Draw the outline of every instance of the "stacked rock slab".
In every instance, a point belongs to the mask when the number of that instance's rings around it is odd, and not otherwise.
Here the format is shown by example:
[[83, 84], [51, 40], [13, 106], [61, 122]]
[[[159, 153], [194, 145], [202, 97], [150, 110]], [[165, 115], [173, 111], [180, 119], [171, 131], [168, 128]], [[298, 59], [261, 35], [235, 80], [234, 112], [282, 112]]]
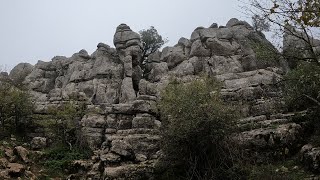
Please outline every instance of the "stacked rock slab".
[[135, 91], [138, 91], [138, 85], [142, 75], [142, 71], [140, 67], [140, 61], [142, 52], [141, 48], [140, 35], [132, 31], [128, 25], [124, 24], [120, 24], [117, 28], [116, 32], [114, 36], [114, 44], [117, 50], [120, 59], [123, 63], [124, 69], [124, 78], [122, 82], [120, 100], [121, 103], [129, 102], [135, 99], [136, 95]]
[[174, 47], [165, 47], [162, 52], [158, 51], [149, 56], [148, 62], [145, 66], [146, 78], [141, 78], [142, 72], [139, 63], [142, 55], [140, 36], [124, 24], [119, 25], [114, 36], [115, 49], [102, 43], [98, 44], [98, 49], [90, 56], [84, 49], [69, 58], [57, 56], [49, 62], [39, 61], [24, 81], [29, 87], [35, 99], [38, 113], [45, 113], [49, 106], [58, 106], [70, 100], [87, 104], [87, 113], [80, 121], [82, 128], [83, 135], [95, 154], [87, 163], [81, 162], [76, 164], [85, 166], [87, 172], [83, 177], [95, 179], [131, 179], [148, 178], [152, 176], [153, 166], [160, 153], [159, 140], [159, 129], [161, 123], [157, 105], [161, 92], [173, 76], [184, 83], [199, 78], [201, 74], [206, 74], [223, 82], [222, 97], [228, 102], [240, 104], [243, 118], [239, 120], [238, 125], [242, 132], [234, 136], [241, 146], [254, 154], [266, 153], [265, 149], [274, 154], [287, 153], [294, 149], [299, 136], [303, 130], [301, 126], [290, 121], [292, 114], [284, 113], [281, 91], [276, 85], [281, 78], [285, 68], [278, 59], [261, 59], [252, 44], [261, 44], [265, 47], [274, 48], [261, 34], [255, 32], [247, 22], [231, 19], [225, 27], [214, 24], [208, 28], [200, 27], [196, 28], [189, 39], [182, 37]]

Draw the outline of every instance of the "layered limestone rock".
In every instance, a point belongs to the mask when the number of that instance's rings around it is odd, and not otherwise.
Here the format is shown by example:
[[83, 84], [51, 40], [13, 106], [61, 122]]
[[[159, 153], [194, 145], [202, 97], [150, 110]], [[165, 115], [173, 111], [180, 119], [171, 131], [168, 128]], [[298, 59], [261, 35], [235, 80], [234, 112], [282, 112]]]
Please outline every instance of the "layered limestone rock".
[[158, 51], [149, 56], [145, 66], [146, 78], [142, 78], [142, 71], [140, 67], [141, 53], [142, 55], [140, 36], [124, 24], [119, 25], [114, 36], [115, 49], [101, 43], [97, 45], [98, 49], [90, 56], [84, 49], [69, 58], [57, 56], [49, 62], [39, 61], [25, 79], [24, 83], [28, 85], [35, 99], [38, 113], [46, 113], [46, 109], [51, 106], [58, 106], [70, 100], [86, 104], [88, 112], [80, 121], [82, 133], [95, 154], [89, 162], [77, 163], [77, 166], [82, 166], [87, 172], [84, 176], [88, 178], [99, 179], [126, 179], [149, 178], [152, 174], [153, 166], [160, 153], [159, 140], [160, 142], [159, 130], [161, 122], [157, 104], [161, 92], [169, 82], [170, 78], [174, 77], [183, 82], [188, 82], [199, 77], [201, 73], [219, 79], [223, 84], [222, 95], [225, 101], [240, 104], [243, 118], [239, 120], [238, 125], [242, 132], [234, 136], [239, 144], [250, 152], [259, 153], [258, 150], [268, 149], [276, 154], [289, 153], [295, 149], [300, 135], [304, 130], [301, 126], [291, 121], [292, 114], [285, 113], [280, 90], [277, 84], [286, 69], [285, 64], [274, 56], [261, 56], [266, 49], [275, 49], [262, 34], [255, 32], [248, 23], [233, 18], [224, 26], [212, 25], [208, 28], [198, 27], [192, 33], [190, 39], [182, 38], [174, 47], [165, 47], [162, 52]]
[[104, 44], [100, 43], [97, 50], [90, 56], [85, 50], [81, 50], [79, 53], [75, 53], [72, 57], [68, 58], [59, 56], [52, 59], [52, 61], [48, 62], [39, 61], [35, 66], [30, 74], [25, 79], [24, 83], [28, 85], [35, 98], [38, 113], [44, 113], [48, 107], [61, 105], [64, 101], [74, 100], [84, 102], [88, 104], [111, 104], [118, 103], [120, 98], [120, 87], [122, 86], [123, 74], [123, 66], [115, 49], [111, 48]]
[[114, 36], [114, 44], [117, 50], [119, 57], [123, 64], [124, 70], [124, 78], [122, 82], [120, 98], [120, 103], [130, 102], [136, 98], [136, 93], [139, 89], [138, 85], [140, 80], [142, 77], [142, 71], [140, 65], [140, 61], [142, 53], [140, 37], [138, 33], [132, 31], [128, 25], [124, 24], [120, 24], [117, 28], [116, 32]]

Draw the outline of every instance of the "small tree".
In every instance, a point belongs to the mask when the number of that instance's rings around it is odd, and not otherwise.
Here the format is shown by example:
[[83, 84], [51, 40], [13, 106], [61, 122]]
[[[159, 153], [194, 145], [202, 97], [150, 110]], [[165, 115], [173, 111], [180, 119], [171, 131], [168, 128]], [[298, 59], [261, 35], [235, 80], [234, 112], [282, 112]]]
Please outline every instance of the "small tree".
[[251, 3], [250, 10], [252, 14], [265, 18], [268, 22], [272, 24], [276, 33], [283, 36], [284, 38], [282, 55], [288, 60], [288, 64], [293, 69], [285, 76], [283, 89], [287, 103], [292, 109], [303, 109], [316, 106], [320, 109], [320, 85], [319, 81], [320, 73], [319, 69], [320, 63], [319, 39], [314, 32], [317, 31], [320, 26], [320, 2], [316, 0], [268, 0], [264, 1], [254, 0], [250, 0]]
[[167, 39], [164, 38], [160, 35], [159, 35], [157, 30], [152, 26], [148, 29], [144, 29], [139, 32], [140, 33], [143, 49], [143, 53], [142, 58], [140, 64], [143, 64], [145, 60], [146, 60], [148, 56], [156, 51], [160, 48], [166, 43], [167, 43]]
[[316, 107], [317, 112], [320, 112], [320, 66], [318, 66], [314, 63], [306, 62], [298, 64], [297, 68], [289, 72], [285, 77], [285, 81], [283, 91], [284, 89], [285, 98], [288, 105], [293, 110], [303, 110], [309, 108]]
[[31, 119], [31, 116], [33, 112], [34, 107], [32, 102], [30, 96], [27, 91], [24, 91], [19, 89], [8, 82], [3, 82], [2, 80], [0, 88], [0, 118], [3, 129], [5, 129], [6, 123], [9, 122], [14, 122], [9, 124], [11, 128], [11, 124], [15, 124], [14, 125], [16, 132], [21, 132], [21, 130], [25, 130], [24, 126], [28, 123], [26, 122]]
[[219, 94], [220, 88], [219, 84], [215, 79], [204, 78], [186, 84], [180, 83], [175, 80], [171, 81], [162, 94], [160, 104], [160, 108], [162, 116], [163, 126], [163, 132], [162, 130], [163, 140], [162, 149], [164, 153], [163, 165], [166, 169], [167, 176], [163, 177], [166, 178], [178, 179], [183, 178], [190, 179], [216, 179], [222, 176], [222, 171], [227, 169], [233, 164], [230, 160], [233, 156], [226, 146], [227, 137], [233, 130], [234, 120], [238, 116], [233, 106], [228, 105], [222, 101]]
[[79, 123], [85, 112], [85, 104], [76, 105], [71, 101], [64, 104], [59, 107], [49, 107], [48, 112], [51, 117], [55, 122], [56, 123], [52, 124], [52, 128], [56, 135], [56, 142], [59, 144], [65, 146], [63, 145], [69, 146], [70, 151], [73, 147], [80, 148], [82, 148], [84, 142], [81, 138], [80, 125]]

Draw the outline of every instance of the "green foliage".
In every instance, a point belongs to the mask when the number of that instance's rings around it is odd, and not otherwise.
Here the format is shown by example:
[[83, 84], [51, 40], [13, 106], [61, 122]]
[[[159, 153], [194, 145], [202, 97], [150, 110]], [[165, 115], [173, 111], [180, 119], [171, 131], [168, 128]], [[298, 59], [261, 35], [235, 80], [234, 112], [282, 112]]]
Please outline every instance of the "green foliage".
[[273, 0], [262, 1], [256, 0], [250, 0], [251, 6], [257, 9], [251, 11], [256, 13], [259, 11], [258, 13], [262, 13], [262, 16], [268, 18], [270, 22], [275, 24], [280, 23], [285, 23], [307, 27], [320, 27], [320, 22], [319, 17], [320, 13], [319, 10], [320, 6], [320, 2], [317, 0]]
[[290, 1], [282, 0], [278, 0], [273, 2], [273, 6], [270, 9], [270, 14], [278, 14], [279, 12], [283, 12], [287, 14], [288, 14], [284, 19], [285, 22], [291, 22], [298, 23], [304, 26], [319, 27], [320, 27], [320, 22], [319, 18], [320, 14], [319, 10], [320, 6], [320, 2], [317, 0], [296, 0]]
[[71, 149], [74, 147], [80, 148], [85, 146], [81, 136], [80, 127], [79, 123], [81, 119], [84, 115], [86, 111], [85, 108], [85, 104], [76, 105], [71, 101], [70, 101], [59, 107], [50, 107], [48, 110], [49, 116], [46, 117], [48, 117], [42, 125], [43, 125], [52, 131], [55, 135], [55, 142], [59, 144], [60, 143], [67, 145]]
[[279, 65], [279, 60], [281, 57], [276, 48], [269, 42], [262, 39], [259, 35], [251, 33], [251, 34], [248, 35], [249, 44], [255, 53], [257, 61], [256, 64], [257, 62], [258, 67], [262, 67], [260, 68], [271, 66], [275, 66]]
[[87, 149], [79, 149], [75, 148], [71, 150], [63, 145], [62, 146], [58, 146], [54, 148], [47, 150], [44, 155], [45, 159], [43, 163], [49, 173], [59, 174], [63, 174], [69, 168], [71, 163], [76, 160], [82, 159], [86, 159], [90, 158], [92, 154], [91, 150]]
[[[30, 119], [33, 112], [34, 106], [32, 101], [31, 100], [30, 96], [27, 91], [24, 91], [17, 88], [9, 83], [3, 82], [1, 82], [0, 89], [0, 119], [3, 130], [11, 131], [12, 129], [16, 132], [24, 132], [24, 130], [26, 130], [25, 126]], [[14, 129], [12, 125], [12, 124], [14, 124]]]
[[302, 167], [297, 166], [297, 163], [293, 160], [286, 160], [288, 161], [283, 161], [271, 164], [251, 166], [250, 169], [250, 173], [247, 179], [252, 180], [257, 180], [255, 179], [264, 180], [299, 180], [304, 179], [309, 176], [311, 175], [300, 168]]
[[148, 29], [144, 29], [139, 32], [140, 34], [143, 47], [143, 60], [148, 57], [151, 53], [153, 53], [164, 45], [167, 41], [168, 40], [164, 39], [161, 35], [159, 35], [157, 30], [152, 26]]
[[226, 143], [228, 140], [227, 136], [234, 130], [234, 121], [237, 116], [237, 112], [233, 106], [228, 105], [221, 100], [220, 95], [220, 85], [216, 80], [208, 78], [202, 78], [186, 84], [181, 83], [176, 80], [171, 81], [162, 94], [159, 105], [162, 115], [163, 128], [162, 132], [163, 140], [162, 149], [165, 155], [163, 161], [159, 164], [160, 169], [164, 167], [162, 174], [164, 179], [181, 179], [185, 178], [192, 179], [207, 179], [218, 178], [218, 175], [222, 175], [222, 172], [232, 165], [231, 158], [234, 158], [232, 152], [227, 148]]
[[318, 39], [314, 27], [320, 27], [319, 11], [320, 5], [319, 0], [268, 0], [264, 1], [256, 0], [250, 0], [250, 6], [247, 10], [253, 14], [253, 16], [258, 16], [268, 20], [268, 22], [272, 24], [273, 29], [275, 30], [275, 35], [280, 38], [284, 38], [283, 49], [284, 49], [283, 56], [287, 58], [289, 62], [289, 66], [294, 69], [297, 65], [297, 61], [311, 61], [320, 65], [319, 61], [319, 55], [314, 48], [315, 43], [314, 39]]
[[286, 102], [290, 109], [297, 110], [303, 110], [307, 108], [317, 106], [320, 108], [319, 100], [320, 102], [320, 67], [313, 63], [303, 62], [298, 65], [296, 69], [291, 70], [285, 77], [284, 82], [284, 86], [283, 88]]

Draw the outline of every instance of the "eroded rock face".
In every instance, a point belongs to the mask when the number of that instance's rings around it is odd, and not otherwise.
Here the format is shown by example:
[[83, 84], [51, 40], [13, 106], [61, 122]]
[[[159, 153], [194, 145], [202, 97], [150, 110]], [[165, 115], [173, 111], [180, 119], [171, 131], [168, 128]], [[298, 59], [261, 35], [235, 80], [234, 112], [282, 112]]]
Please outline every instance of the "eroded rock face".
[[28, 63], [19, 63], [18, 65], [13, 68], [10, 72], [9, 76], [12, 80], [16, 82], [18, 81], [23, 82], [26, 76], [30, 74], [33, 68], [34, 67], [30, 64]]
[[274, 147], [275, 151], [295, 148], [291, 145], [300, 140], [299, 135], [303, 132], [303, 128], [297, 124], [291, 122], [290, 115], [284, 112], [280, 89], [276, 85], [281, 78], [285, 70], [277, 58], [267, 62], [256, 53], [255, 45], [272, 46], [261, 34], [256, 33], [248, 23], [235, 19], [231, 19], [226, 26], [211, 25], [209, 28], [199, 27], [192, 32], [190, 39], [183, 38], [173, 47], [165, 47], [162, 52], [158, 51], [149, 56], [146, 66], [146, 77], [142, 78], [142, 70], [139, 64], [142, 55], [140, 35], [132, 31], [128, 25], [122, 24], [118, 26], [114, 36], [115, 49], [103, 43], [99, 43], [95, 52], [89, 55], [84, 49], [69, 58], [59, 56], [55, 57], [49, 62], [39, 61], [26, 78], [24, 83], [28, 85], [35, 99], [38, 113], [45, 113], [47, 108], [51, 106], [58, 106], [71, 99], [77, 102], [86, 104], [89, 111], [79, 122], [83, 136], [94, 153], [92, 163], [85, 163], [86, 177], [93, 178], [126, 179], [144, 177], [148, 177], [152, 171], [152, 167], [160, 152], [160, 140], [159, 129], [162, 125], [157, 105], [161, 92], [167, 85], [172, 77], [186, 83], [198, 78], [200, 74], [205, 74], [216, 78], [222, 82], [223, 86], [221, 93], [225, 101], [233, 102], [237, 101], [242, 102], [241, 111], [243, 118], [239, 120], [238, 125], [243, 132], [235, 136], [239, 145], [255, 152], [266, 147]]
[[63, 57], [55, 57], [49, 62], [45, 62], [39, 61], [35, 66], [30, 74], [26, 78], [25, 82], [29, 87], [36, 100], [37, 112], [41, 113], [45, 112], [48, 106], [59, 106], [64, 101], [72, 99], [90, 104], [99, 104], [106, 103], [111, 104], [119, 102], [120, 94], [123, 76], [123, 66], [115, 50], [105, 45], [99, 44], [97, 50], [90, 56], [83, 50], [69, 58]]
[[123, 79], [122, 84], [120, 96], [120, 102], [123, 103], [133, 101], [136, 97], [136, 93], [139, 89], [139, 82], [142, 77], [142, 71], [140, 67], [140, 62], [142, 54], [140, 38], [140, 35], [130, 29], [130, 27], [125, 24], [120, 24], [117, 28], [116, 32], [114, 36], [114, 44], [116, 48], [119, 53], [119, 59], [123, 62], [124, 70], [124, 74], [125, 78]]

